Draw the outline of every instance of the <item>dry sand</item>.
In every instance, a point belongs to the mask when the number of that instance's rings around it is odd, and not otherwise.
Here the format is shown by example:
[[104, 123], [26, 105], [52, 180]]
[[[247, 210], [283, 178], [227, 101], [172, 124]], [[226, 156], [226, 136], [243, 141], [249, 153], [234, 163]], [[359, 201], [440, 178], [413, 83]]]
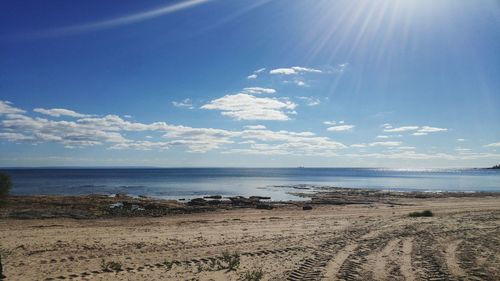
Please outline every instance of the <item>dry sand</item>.
[[[303, 211], [299, 206], [287, 206], [269, 210], [247, 209], [220, 210], [198, 214], [181, 214], [162, 217], [106, 218], [78, 220], [65, 218], [34, 220], [0, 219], [0, 245], [3, 255], [5, 280], [242, 280], [245, 272], [263, 270], [263, 280], [500, 280], [500, 197], [483, 197], [398, 199], [398, 205], [378, 203], [358, 205], [314, 205], [312, 211]], [[228, 266], [223, 257], [223, 252], [238, 253], [240, 260], [239, 267], [232, 271], [219, 268]], [[408, 212], [430, 209], [435, 213], [434, 217], [408, 218]], [[120, 263], [123, 270], [108, 272], [101, 265], [103, 261]]]

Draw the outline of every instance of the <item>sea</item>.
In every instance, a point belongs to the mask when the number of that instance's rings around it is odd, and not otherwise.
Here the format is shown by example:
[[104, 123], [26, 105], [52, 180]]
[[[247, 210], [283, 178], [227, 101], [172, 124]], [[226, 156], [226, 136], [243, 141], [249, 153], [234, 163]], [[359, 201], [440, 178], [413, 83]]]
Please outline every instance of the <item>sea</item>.
[[0, 171], [10, 174], [13, 184], [11, 195], [71, 195], [104, 194], [111, 195], [120, 193], [135, 196], [146, 196], [167, 199], [188, 199], [211, 195], [234, 196], [267, 196], [276, 201], [296, 200], [301, 198], [294, 194], [298, 192], [309, 192], [330, 187], [360, 188], [399, 191], [445, 192], [450, 191], [473, 192], [500, 192], [500, 170], [486, 169], [423, 169], [419, 170], [403, 169], [343, 168], [8, 168], [0, 168]]

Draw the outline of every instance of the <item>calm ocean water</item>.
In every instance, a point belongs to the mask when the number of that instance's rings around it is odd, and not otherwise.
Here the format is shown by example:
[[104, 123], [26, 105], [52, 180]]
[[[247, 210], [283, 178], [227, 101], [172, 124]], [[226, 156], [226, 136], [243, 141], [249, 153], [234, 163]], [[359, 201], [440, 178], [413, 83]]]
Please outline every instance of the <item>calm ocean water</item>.
[[249, 196], [254, 195], [271, 196], [273, 200], [297, 199], [287, 192], [296, 191], [293, 186], [326, 186], [396, 190], [445, 191], [491, 191], [500, 192], [500, 171], [483, 169], [414, 170], [373, 169], [361, 168], [135, 168], [131, 169], [125, 168], [113, 169], [109, 168], [83, 169], [43, 169], [0, 169], [11, 175], [14, 184], [11, 192], [15, 195], [66, 195], [98, 193], [102, 194], [125, 193], [132, 195], [144, 195], [162, 198], [189, 198], [207, 195], [238, 195]]

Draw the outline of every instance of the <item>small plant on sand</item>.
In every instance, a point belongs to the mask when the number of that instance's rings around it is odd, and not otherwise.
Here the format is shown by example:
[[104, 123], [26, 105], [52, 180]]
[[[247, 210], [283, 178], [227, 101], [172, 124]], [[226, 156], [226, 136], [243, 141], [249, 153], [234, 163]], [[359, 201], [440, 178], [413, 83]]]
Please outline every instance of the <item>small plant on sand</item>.
[[429, 210], [424, 210], [426, 211], [418, 212], [413, 212], [409, 214], [409, 217], [433, 217], [434, 214]]
[[264, 273], [261, 268], [260, 270], [255, 270], [243, 272], [240, 276], [239, 280], [242, 281], [259, 281], [263, 279]]
[[1, 172], [0, 173], [0, 202], [6, 199], [9, 194], [12, 184], [10, 176], [8, 174]]
[[121, 271], [122, 269], [122, 264], [119, 262], [113, 261], [109, 261], [107, 262], [103, 259], [101, 262], [101, 267], [102, 271], [109, 272], [117, 271]]
[[164, 264], [167, 271], [170, 271], [172, 268], [174, 263], [170, 261], [167, 261], [167, 260], [162, 264]]
[[229, 252], [225, 251], [222, 254], [223, 257], [223, 261], [227, 264], [226, 269], [229, 271], [236, 271], [238, 268], [240, 264], [240, 256], [238, 253], [230, 254]]

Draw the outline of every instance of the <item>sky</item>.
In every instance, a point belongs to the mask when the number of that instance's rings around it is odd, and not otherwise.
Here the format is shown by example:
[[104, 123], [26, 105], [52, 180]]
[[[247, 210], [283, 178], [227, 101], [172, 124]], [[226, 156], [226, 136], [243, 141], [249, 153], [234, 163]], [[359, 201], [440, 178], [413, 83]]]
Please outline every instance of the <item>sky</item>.
[[495, 0], [461, 1], [450, 0], [334, 1], [265, 0], [107, 1], [29, 1], [5, 0], [0, 3], [0, 167], [61, 166], [251, 167], [368, 167], [413, 168], [485, 167], [500, 163], [500, 2]]

